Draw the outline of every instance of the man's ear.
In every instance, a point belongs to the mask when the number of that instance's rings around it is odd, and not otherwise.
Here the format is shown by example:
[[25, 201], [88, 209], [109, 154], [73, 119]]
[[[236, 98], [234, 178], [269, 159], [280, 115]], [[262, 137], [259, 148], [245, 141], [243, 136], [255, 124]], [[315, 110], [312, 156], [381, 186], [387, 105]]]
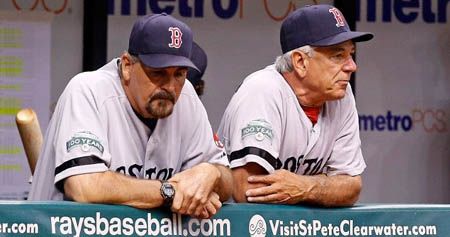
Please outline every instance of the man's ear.
[[298, 74], [300, 77], [304, 77], [306, 75], [308, 63], [308, 56], [304, 53], [300, 51], [293, 51], [291, 55], [291, 59], [294, 72]]
[[129, 82], [131, 78], [130, 73], [131, 75], [131, 67], [133, 63], [132, 60], [131, 55], [130, 55], [127, 53], [123, 53], [121, 57], [121, 63], [118, 65], [122, 68], [119, 68], [120, 72], [121, 72], [121, 76], [125, 83], [129, 83]]

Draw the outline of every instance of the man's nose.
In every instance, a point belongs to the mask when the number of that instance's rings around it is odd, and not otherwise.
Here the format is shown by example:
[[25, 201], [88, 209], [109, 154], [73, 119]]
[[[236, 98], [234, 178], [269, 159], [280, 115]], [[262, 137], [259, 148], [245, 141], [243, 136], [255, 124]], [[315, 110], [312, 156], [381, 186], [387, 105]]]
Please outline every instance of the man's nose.
[[175, 90], [174, 89], [176, 85], [176, 78], [173, 76], [167, 76], [167, 78], [166, 76], [160, 85], [160, 87], [165, 89], [169, 91]]
[[343, 69], [344, 71], [353, 72], [355, 72], [357, 70], [357, 66], [353, 58], [354, 57], [349, 57], [345, 63], [344, 62]]

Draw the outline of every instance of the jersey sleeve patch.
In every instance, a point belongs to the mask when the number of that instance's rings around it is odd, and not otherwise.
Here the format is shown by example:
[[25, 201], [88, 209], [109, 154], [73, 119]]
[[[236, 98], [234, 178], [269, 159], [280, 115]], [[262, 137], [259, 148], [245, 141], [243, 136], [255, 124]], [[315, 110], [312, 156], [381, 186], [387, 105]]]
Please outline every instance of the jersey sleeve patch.
[[253, 138], [260, 142], [266, 139], [270, 140], [271, 143], [273, 139], [273, 135], [272, 126], [270, 123], [263, 119], [257, 119], [249, 122], [245, 127], [241, 129], [241, 139], [243, 140], [249, 137], [255, 137]]
[[66, 151], [69, 153], [74, 150], [78, 150], [82, 152], [88, 152], [99, 153], [99, 157], [103, 154], [104, 150], [104, 148], [98, 137], [92, 133], [88, 131], [81, 131], [83, 132], [78, 132], [74, 134], [71, 138], [71, 139], [66, 142]]

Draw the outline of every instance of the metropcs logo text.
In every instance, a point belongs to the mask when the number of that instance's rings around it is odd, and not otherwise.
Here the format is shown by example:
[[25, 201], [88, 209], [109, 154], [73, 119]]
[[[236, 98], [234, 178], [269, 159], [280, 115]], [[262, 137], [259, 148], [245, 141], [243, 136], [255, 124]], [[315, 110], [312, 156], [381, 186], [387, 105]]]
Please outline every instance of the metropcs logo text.
[[[392, 22], [393, 16], [401, 23], [413, 23], [411, 22], [422, 20], [427, 23], [447, 23], [447, 11], [450, 0], [411, 0], [407, 1], [401, 0], [356, 0], [356, 9], [360, 9], [356, 11], [356, 20], [360, 21], [361, 17], [360, 15], [365, 9], [366, 11], [366, 18], [367, 22]], [[361, 8], [363, 3], [366, 3], [366, 9]], [[377, 13], [381, 13], [381, 19], [377, 18]]]
[[[447, 22], [447, 11], [450, 0], [414, 0], [409, 1], [401, 0], [356, 0], [356, 20], [359, 22], [365, 12], [365, 19], [369, 22], [391, 22], [394, 17], [401, 23], [409, 23], [423, 19], [422, 20], [427, 23], [443, 23]], [[262, 7], [266, 16], [275, 21], [282, 21], [294, 10], [307, 4], [319, 3], [328, 3], [324, 1], [280, 0], [260, 0], [256, 1], [232, 0], [206, 0], [211, 1], [213, 14], [222, 19], [229, 19], [237, 17], [242, 20], [248, 13], [253, 11]], [[124, 15], [145, 15], [151, 13], [162, 13], [173, 14], [176, 10], [183, 17], [188, 17], [203, 18], [205, 15], [205, 0], [112, 0], [108, 0], [108, 14], [113, 15], [117, 14]], [[376, 17], [381, 13], [381, 18]]]
[[424, 109], [414, 108], [410, 114], [397, 114], [389, 110], [384, 114], [375, 115], [359, 114], [359, 125], [361, 131], [389, 131], [394, 132], [401, 131], [408, 132], [414, 129], [417, 131], [423, 130], [427, 133], [444, 133], [449, 132], [449, 123], [450, 119], [444, 109]]

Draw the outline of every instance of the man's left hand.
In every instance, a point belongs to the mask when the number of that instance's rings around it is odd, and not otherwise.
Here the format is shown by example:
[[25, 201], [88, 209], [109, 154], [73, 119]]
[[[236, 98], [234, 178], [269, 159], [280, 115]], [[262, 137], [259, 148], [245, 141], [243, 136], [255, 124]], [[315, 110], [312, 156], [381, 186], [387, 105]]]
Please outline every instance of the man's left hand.
[[[214, 165], [207, 163], [202, 163], [182, 172], [176, 174], [168, 181], [175, 184], [176, 192], [172, 207], [172, 211], [182, 214], [185, 214], [197, 217], [209, 218], [211, 215], [215, 214], [220, 207], [216, 202], [220, 202], [218, 195], [212, 192], [220, 179], [220, 172]], [[201, 214], [201, 210], [208, 210], [209, 215]]]
[[248, 183], [254, 183], [265, 184], [265, 186], [247, 190], [245, 194], [246, 194], [248, 202], [269, 203], [290, 204], [295, 204], [302, 200], [306, 193], [308, 193], [314, 186], [307, 176], [301, 176], [283, 169], [277, 170], [274, 173], [266, 175], [256, 175], [248, 177]]

